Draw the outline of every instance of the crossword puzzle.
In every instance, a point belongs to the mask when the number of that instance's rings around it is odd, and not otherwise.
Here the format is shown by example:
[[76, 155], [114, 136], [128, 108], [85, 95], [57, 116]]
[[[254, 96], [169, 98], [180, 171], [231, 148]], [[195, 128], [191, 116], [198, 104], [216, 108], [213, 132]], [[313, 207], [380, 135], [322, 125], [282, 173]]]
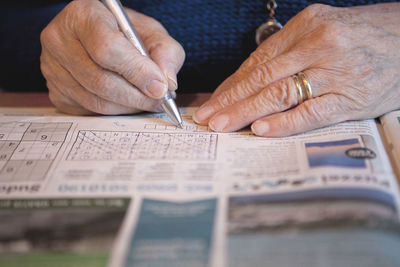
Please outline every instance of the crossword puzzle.
[[41, 123], [19, 122], [12, 122], [8, 123], [0, 123], [0, 182], [6, 182], [15, 181], [15, 182], [43, 180], [47, 172], [63, 143], [72, 123]]
[[153, 160], [177, 160], [214, 160], [216, 156], [217, 135], [208, 133], [169, 133], [147, 132], [98, 131], [88, 131], [79, 131], [77, 138], [67, 158], [69, 160], [130, 160], [134, 159]]
[[180, 128], [171, 124], [167, 124], [167, 125], [163, 124], [153, 123], [148, 123], [144, 125], [144, 129], [146, 130], [157, 131], [175, 131], [180, 132], [184, 131], [197, 132], [209, 132], [210, 130], [209, 126], [203, 125], [199, 125], [194, 122], [191, 115], [186, 115], [185, 113], [182, 117], [184, 122], [183, 125], [183, 129]]
[[171, 125], [167, 125], [151, 124], [145, 124], [144, 129], [149, 130], [168, 130], [187, 131], [201, 132], [205, 132], [209, 131], [209, 130], [208, 126], [190, 125], [186, 125], [188, 124], [183, 125], [183, 129], [180, 129], [179, 127]]

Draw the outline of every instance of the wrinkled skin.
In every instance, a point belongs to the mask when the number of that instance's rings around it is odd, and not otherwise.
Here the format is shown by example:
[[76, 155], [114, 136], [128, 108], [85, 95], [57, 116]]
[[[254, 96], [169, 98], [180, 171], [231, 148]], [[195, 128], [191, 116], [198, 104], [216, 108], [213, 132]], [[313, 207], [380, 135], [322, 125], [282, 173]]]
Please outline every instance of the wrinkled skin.
[[[348, 120], [373, 118], [400, 107], [400, 3], [393, 3], [347, 8], [339, 8], [316, 4], [309, 6], [292, 19], [279, 31], [261, 44], [232, 76], [225, 80], [216, 90], [209, 101], [202, 105], [194, 115], [194, 120], [201, 124], [207, 124], [215, 131], [228, 132], [237, 130], [251, 124], [251, 129], [256, 135], [272, 137], [285, 136]], [[313, 98], [298, 105], [296, 86], [291, 76], [302, 71], [308, 76], [313, 92]]]
[[183, 49], [176, 41], [171, 38], [160, 23], [149, 17], [129, 9], [125, 9], [148, 50], [151, 56], [152, 60], [140, 54], [136, 48], [127, 40], [119, 30], [116, 20], [103, 4], [97, 0], [74, 0], [57, 15], [43, 31], [41, 35], [42, 52], [41, 57], [41, 70], [47, 81], [50, 100], [61, 111], [74, 114], [89, 114], [93, 113], [114, 114], [134, 113], [140, 111], [160, 111], [160, 98], [169, 90], [176, 90], [177, 86], [176, 75], [183, 63], [185, 56]]
[[[286, 136], [346, 120], [373, 118], [400, 107], [400, 2], [347, 8], [338, 8], [317, 4], [309, 6], [292, 19], [278, 32], [262, 43], [232, 76], [225, 80], [216, 90], [212, 96], [194, 115], [194, 120], [200, 124], [208, 124], [213, 130], [224, 132], [234, 131], [251, 124], [252, 131], [259, 136]], [[160, 111], [160, 99], [168, 89], [175, 90], [177, 86], [176, 75], [183, 63], [185, 55], [182, 48], [157, 21], [127, 8], [128, 14], [150, 53], [152, 60], [143, 56], [132, 46], [118, 29], [117, 23], [109, 11], [98, 0], [74, 0], [43, 30], [41, 37], [42, 46], [41, 69], [47, 81], [51, 101], [62, 111], [75, 114], [121, 114], [142, 111]], [[291, 76], [302, 70], [308, 77], [313, 89], [313, 98], [299, 105], [294, 82]]]

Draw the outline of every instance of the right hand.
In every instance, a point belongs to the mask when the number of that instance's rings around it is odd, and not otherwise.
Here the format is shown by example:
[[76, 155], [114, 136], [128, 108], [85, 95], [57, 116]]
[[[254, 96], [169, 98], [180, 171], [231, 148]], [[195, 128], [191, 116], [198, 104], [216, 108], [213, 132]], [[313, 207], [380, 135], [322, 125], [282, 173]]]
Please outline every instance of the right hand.
[[168, 34], [161, 24], [152, 18], [126, 8], [127, 13], [151, 55], [151, 59], [142, 55], [119, 30], [115, 18], [99, 0], [75, 0], [66, 6], [49, 24], [43, 31], [41, 35], [42, 52], [41, 57], [41, 70], [47, 81], [50, 101], [61, 111], [74, 114], [86, 114], [97, 113], [111, 115], [133, 113], [141, 111], [160, 111], [160, 98], [164, 96], [168, 89], [173, 90], [177, 89], [177, 80], [176, 76], [182, 65], [185, 57], [184, 49], [172, 38]]

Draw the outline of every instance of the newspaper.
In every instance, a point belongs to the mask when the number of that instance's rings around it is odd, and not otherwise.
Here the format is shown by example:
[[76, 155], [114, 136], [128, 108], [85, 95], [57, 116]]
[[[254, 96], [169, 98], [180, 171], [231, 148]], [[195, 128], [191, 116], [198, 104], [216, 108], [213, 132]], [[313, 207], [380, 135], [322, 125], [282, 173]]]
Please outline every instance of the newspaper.
[[[132, 116], [68, 116], [51, 109], [14, 109], [0, 108], [0, 213], [5, 214], [17, 210], [41, 209], [44, 213], [48, 207], [58, 210], [68, 207], [72, 212], [100, 208], [97, 218], [103, 218], [117, 209], [120, 219], [114, 224], [112, 238], [122, 223], [114, 245], [111, 259], [103, 255], [111, 266], [233, 266], [229, 260], [230, 255], [239, 255], [234, 248], [243, 240], [237, 236], [262, 230], [267, 232], [283, 226], [287, 228], [300, 225], [316, 225], [327, 220], [380, 218], [384, 221], [398, 221], [399, 194], [397, 182], [374, 120], [346, 122], [286, 138], [263, 138], [254, 136], [248, 129], [233, 133], [214, 133], [205, 126], [196, 125], [191, 118], [194, 108], [183, 108], [184, 129], [171, 126], [164, 114], [143, 114]], [[13, 253], [16, 247], [25, 251], [34, 246], [25, 240], [22, 246], [0, 246], [0, 253]], [[88, 225], [91, 221], [89, 214], [87, 218], [83, 224]], [[91, 236], [89, 244], [97, 243]], [[79, 242], [69, 247], [76, 248]], [[105, 245], [101, 251], [109, 249]]]

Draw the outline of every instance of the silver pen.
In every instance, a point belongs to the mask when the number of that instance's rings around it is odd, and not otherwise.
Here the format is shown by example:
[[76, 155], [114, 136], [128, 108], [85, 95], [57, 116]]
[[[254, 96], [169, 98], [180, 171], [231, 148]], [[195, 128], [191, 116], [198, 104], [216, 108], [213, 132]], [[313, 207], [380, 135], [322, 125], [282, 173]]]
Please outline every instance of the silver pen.
[[[118, 23], [120, 29], [131, 43], [139, 50], [141, 54], [150, 58], [149, 54], [140, 38], [125, 12], [123, 7], [119, 0], [102, 0], [103, 4], [109, 9], [116, 19]], [[183, 128], [183, 123], [181, 115], [171, 94], [168, 91], [163, 98], [161, 104], [163, 109], [176, 126]]]

